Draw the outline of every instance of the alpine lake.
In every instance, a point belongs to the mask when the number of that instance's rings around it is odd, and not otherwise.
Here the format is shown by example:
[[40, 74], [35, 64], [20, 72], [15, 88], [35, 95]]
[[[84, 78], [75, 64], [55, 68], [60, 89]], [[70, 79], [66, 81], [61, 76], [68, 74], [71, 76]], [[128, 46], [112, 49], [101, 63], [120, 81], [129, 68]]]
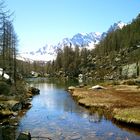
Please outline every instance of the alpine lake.
[[[67, 87], [73, 85], [78, 85], [78, 81], [67, 81], [49, 80], [45, 78], [35, 78], [31, 79], [28, 79], [29, 84], [34, 87], [38, 88], [40, 90], [40, 94], [33, 97], [31, 101], [32, 107], [28, 110], [27, 110], [25, 114], [20, 117], [18, 125], [16, 128], [14, 126], [15, 138], [19, 135], [20, 132], [25, 132], [27, 131], [31, 133], [32, 140], [45, 140], [49, 139], [54, 140], [140, 140], [140, 133], [137, 129], [115, 123], [110, 120], [106, 119], [104, 115], [97, 112], [92, 113], [87, 109], [77, 104], [77, 103], [70, 94], [66, 90]], [[13, 129], [5, 129], [4, 131], [0, 130], [0, 133], [4, 133], [11, 136], [6, 140], [13, 140]]]

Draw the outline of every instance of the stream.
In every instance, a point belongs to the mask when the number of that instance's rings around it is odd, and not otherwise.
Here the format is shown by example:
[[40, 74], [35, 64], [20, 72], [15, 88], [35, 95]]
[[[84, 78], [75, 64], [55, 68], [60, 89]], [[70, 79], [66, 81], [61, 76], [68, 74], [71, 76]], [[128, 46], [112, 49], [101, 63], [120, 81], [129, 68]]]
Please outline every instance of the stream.
[[54, 140], [139, 140], [140, 138], [140, 134], [134, 131], [130, 131], [129, 129], [117, 126], [109, 120], [108, 120], [103, 116], [99, 115], [97, 112], [93, 114], [92, 114], [86, 109], [80, 106], [76, 103], [68, 92], [64, 90], [66, 88], [63, 86], [59, 86], [56, 84], [45, 81], [46, 82], [41, 82], [31, 83], [31, 85], [35, 87], [40, 89], [40, 95], [33, 97], [32, 102], [32, 106], [20, 120], [17, 130], [18, 133], [22, 131], [29, 131], [31, 134], [33, 140], [47, 140], [48, 138]]

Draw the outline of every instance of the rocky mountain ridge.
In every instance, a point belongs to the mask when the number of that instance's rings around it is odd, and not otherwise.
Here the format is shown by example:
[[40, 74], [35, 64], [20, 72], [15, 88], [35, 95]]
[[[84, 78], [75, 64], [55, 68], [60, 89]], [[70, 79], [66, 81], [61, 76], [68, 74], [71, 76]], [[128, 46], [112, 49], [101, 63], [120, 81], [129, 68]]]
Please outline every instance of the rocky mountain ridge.
[[105, 38], [108, 33], [114, 31], [118, 29], [122, 29], [126, 24], [120, 21], [116, 23], [115, 23], [112, 25], [110, 27], [107, 31], [107, 32], [100, 33], [98, 32], [83, 33], [79, 33], [75, 34], [72, 38], [65, 38], [61, 40], [58, 44], [54, 45], [52, 45], [46, 44], [44, 47], [40, 48], [36, 51], [27, 52], [19, 53], [18, 58], [20, 60], [27, 61], [31, 60], [31, 61], [35, 60], [42, 61], [50, 61], [55, 60], [58, 49], [63, 49], [64, 46], [69, 46], [73, 47], [78, 46], [82, 48], [82, 47], [86, 47], [88, 49], [93, 49], [97, 43], [98, 44], [103, 38]]

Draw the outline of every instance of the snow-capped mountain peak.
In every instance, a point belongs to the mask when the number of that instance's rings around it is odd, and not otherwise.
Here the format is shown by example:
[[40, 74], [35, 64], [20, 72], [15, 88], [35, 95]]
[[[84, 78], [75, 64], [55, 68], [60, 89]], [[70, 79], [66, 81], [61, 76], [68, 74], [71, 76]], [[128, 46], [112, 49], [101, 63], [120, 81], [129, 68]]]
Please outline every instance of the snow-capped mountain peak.
[[71, 39], [73, 45], [85, 46], [89, 46], [90, 43], [94, 42], [96, 45], [96, 41], [97, 42], [100, 40], [101, 34], [98, 33], [98, 34], [94, 32], [89, 33], [83, 34], [79, 33], [73, 36]]
[[125, 26], [127, 25], [127, 24], [121, 21], [117, 21], [119, 22], [112, 24], [114, 25], [111, 25], [107, 32], [111, 32], [117, 30], [117, 29], [121, 29]]
[[65, 38], [60, 41], [60, 42], [55, 45], [49, 45], [47, 44], [43, 47], [38, 49], [38, 50], [30, 52], [22, 53], [20, 53], [21, 56], [25, 58], [28, 58], [34, 60], [47, 61], [54, 60], [56, 57], [57, 53], [59, 49], [63, 49], [64, 46], [71, 46], [73, 49], [76, 46], [82, 47], [86, 47], [88, 49], [93, 49], [97, 43], [98, 44], [103, 38], [105, 38], [108, 33], [114, 31], [118, 29], [122, 29], [126, 24], [121, 21], [115, 23], [111, 26], [110, 27], [107, 31], [107, 32], [100, 33], [98, 32], [83, 33], [79, 33], [75, 34], [72, 38]]

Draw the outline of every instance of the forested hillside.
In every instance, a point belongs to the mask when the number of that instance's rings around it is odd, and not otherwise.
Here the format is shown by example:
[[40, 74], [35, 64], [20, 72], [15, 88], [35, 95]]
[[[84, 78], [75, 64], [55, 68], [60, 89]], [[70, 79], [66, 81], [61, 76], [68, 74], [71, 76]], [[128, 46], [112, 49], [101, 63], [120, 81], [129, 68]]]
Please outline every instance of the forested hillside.
[[139, 29], [140, 23], [140, 14], [135, 18], [137, 19], [133, 19], [132, 23], [127, 25], [128, 26], [124, 26], [123, 29], [119, 29], [114, 32], [112, 32], [108, 33], [108, 34], [105, 39], [101, 41], [99, 45], [96, 47], [95, 51], [100, 55], [108, 55], [112, 52], [119, 52], [123, 50], [124, 49], [128, 49], [128, 51], [133, 51], [134, 49], [138, 49], [138, 48], [140, 44], [140, 27]]
[[82, 74], [87, 78], [98, 80], [113, 79], [118, 79], [129, 78], [134, 77], [135, 78], [139, 76], [139, 71], [140, 49], [140, 14], [134, 19], [133, 19], [131, 23], [125, 26], [121, 29], [118, 29], [114, 31], [108, 33], [106, 37], [92, 50], [88, 50], [85, 48], [79, 49], [81, 48], [77, 46], [76, 45], [74, 49], [71, 47], [65, 46], [63, 50], [58, 50], [58, 52], [56, 60], [52, 62], [49, 62], [47, 66], [47, 72], [54, 76], [73, 77], [78, 77], [79, 74]]

